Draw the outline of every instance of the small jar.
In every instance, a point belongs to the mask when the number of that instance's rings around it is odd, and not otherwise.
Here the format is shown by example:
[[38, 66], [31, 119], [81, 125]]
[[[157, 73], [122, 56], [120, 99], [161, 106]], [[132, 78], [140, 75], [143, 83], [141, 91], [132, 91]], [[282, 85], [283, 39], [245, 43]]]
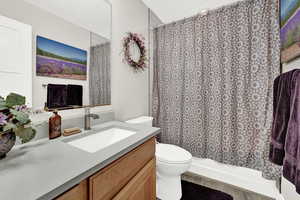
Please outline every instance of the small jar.
[[49, 119], [49, 139], [54, 139], [61, 136], [61, 117], [62, 116], [58, 115], [58, 110], [54, 110], [53, 114]]

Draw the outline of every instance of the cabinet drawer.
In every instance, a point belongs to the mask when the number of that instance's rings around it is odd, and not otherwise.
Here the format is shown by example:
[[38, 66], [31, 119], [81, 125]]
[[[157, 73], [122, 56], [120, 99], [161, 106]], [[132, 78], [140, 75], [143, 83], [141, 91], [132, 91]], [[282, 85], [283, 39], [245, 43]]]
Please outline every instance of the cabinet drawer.
[[79, 184], [74, 187], [60, 196], [54, 199], [57, 200], [88, 200], [88, 182], [86, 179]]
[[114, 200], [156, 200], [156, 169], [155, 158], [153, 158], [132, 180], [112, 199]]
[[130, 152], [122, 157], [103, 169], [99, 172], [89, 178], [89, 194], [90, 200], [110, 200], [131, 180], [150, 160], [154, 158], [155, 154], [155, 139], [153, 138], [146, 142]]

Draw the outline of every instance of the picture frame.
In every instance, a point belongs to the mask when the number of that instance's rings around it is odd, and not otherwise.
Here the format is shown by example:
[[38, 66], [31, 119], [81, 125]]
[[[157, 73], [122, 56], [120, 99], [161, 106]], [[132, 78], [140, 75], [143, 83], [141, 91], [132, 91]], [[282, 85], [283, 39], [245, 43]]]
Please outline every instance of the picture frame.
[[36, 75], [39, 76], [68, 79], [83, 80], [87, 80], [87, 51], [53, 40], [41, 36], [37, 36], [36, 43]]

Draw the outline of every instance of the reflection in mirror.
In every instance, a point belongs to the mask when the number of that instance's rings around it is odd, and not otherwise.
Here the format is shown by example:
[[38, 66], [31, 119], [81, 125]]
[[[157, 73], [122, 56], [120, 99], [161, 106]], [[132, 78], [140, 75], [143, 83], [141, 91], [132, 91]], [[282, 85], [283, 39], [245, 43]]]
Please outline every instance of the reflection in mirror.
[[68, 6], [61, 6], [61, 0], [1, 0], [0, 13], [0, 53], [2, 57], [0, 60], [0, 96], [5, 96], [11, 92], [14, 92], [26, 96], [28, 104], [34, 110], [41, 110], [45, 108], [56, 109], [54, 108], [67, 109], [85, 106], [106, 105], [111, 103], [110, 90], [110, 49], [111, 27], [111, 5], [105, 0], [98, 0], [92, 1], [80, 0], [72, 1], [72, 5]]
[[110, 77], [110, 42], [109, 40], [94, 33], [91, 33], [90, 63], [89, 76], [89, 87], [90, 105], [106, 105], [111, 104], [111, 100]]

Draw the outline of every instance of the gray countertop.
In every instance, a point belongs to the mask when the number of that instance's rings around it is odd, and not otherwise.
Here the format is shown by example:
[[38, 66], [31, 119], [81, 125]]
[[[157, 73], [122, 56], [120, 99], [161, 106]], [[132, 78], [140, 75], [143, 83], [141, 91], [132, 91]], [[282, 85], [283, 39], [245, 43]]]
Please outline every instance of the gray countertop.
[[18, 146], [8, 153], [7, 157], [0, 161], [0, 200], [17, 200], [52, 199], [58, 195], [61, 194], [125, 154], [160, 132], [160, 128], [148, 127], [114, 121], [101, 124], [93, 127], [92, 133], [111, 127], [118, 127], [137, 131], [137, 133], [123, 140], [98, 151], [94, 153], [89, 153], [67, 144], [65, 141], [88, 133], [84, 132], [73, 136], [59, 138], [55, 140], [44, 139], [23, 145]]

